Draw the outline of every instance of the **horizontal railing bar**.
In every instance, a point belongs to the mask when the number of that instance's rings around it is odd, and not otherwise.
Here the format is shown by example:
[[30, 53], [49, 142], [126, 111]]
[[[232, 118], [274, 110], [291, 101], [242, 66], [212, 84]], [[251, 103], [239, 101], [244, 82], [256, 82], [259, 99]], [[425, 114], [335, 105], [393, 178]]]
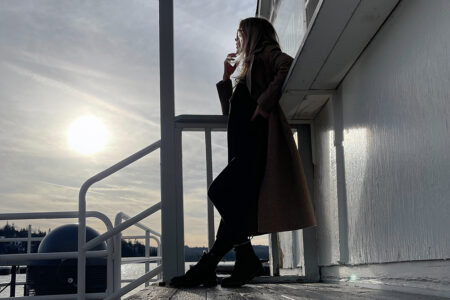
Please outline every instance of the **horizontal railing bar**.
[[[77, 294], [62, 294], [58, 295], [53, 295], [33, 296], [15, 297], [11, 299], [18, 300], [58, 300], [73, 299], [77, 299]], [[104, 293], [87, 293], [85, 296], [86, 299], [102, 299], [108, 294]]]
[[11, 242], [15, 242], [32, 241], [40, 241], [45, 237], [34, 237], [30, 238], [25, 237], [21, 238], [0, 238], [0, 243]]
[[175, 127], [181, 128], [202, 129], [207, 128], [222, 129], [226, 129], [228, 121], [228, 116], [220, 115], [194, 115], [182, 114], [184, 115], [179, 115], [174, 118], [175, 123]]
[[[212, 131], [226, 131], [227, 127], [228, 117], [221, 115], [191, 115], [183, 114], [175, 117], [175, 127], [180, 128], [184, 131], [204, 131], [209, 128]], [[307, 120], [300, 119], [298, 120], [288, 120], [289, 125], [304, 124], [310, 124], [313, 120]], [[333, 90], [317, 90], [317, 95], [324, 94], [324, 95], [333, 94]]]
[[[150, 233], [159, 237], [161, 236], [161, 234], [157, 232], [145, 225], [139, 222], [135, 223], [137, 224], [134, 224], [135, 226], [140, 228], [146, 231], [150, 231]], [[119, 212], [120, 216], [124, 219], [129, 219], [132, 218], [128, 215], [122, 212]]]
[[151, 256], [149, 257], [142, 257], [122, 258], [121, 264], [125, 264], [142, 263], [146, 262], [159, 261], [163, 258], [160, 256]]
[[143, 275], [134, 281], [112, 294], [105, 298], [103, 299], [105, 300], [109, 300], [118, 298], [124, 295], [139, 286], [143, 284], [150, 279], [162, 272], [162, 265], [160, 265], [149, 272]]
[[156, 204], [145, 210], [133, 217], [116, 226], [111, 230], [104, 233], [92, 239], [84, 245], [84, 251], [94, 247], [104, 241], [112, 237], [118, 233], [132, 226], [136, 223], [152, 214], [161, 209], [161, 202]]
[[[76, 251], [74, 252], [64, 252], [42, 253], [34, 253], [12, 254], [4, 254], [0, 255], [0, 265], [9, 265], [13, 263], [16, 264], [27, 264], [30, 262], [38, 260], [56, 259], [71, 258], [78, 258], [78, 252]], [[88, 251], [86, 255], [89, 257], [103, 257], [108, 255], [107, 250], [96, 250], [94, 251]]]
[[[63, 219], [78, 218], [79, 211], [41, 211], [43, 212], [25, 213], [12, 213], [0, 214], [0, 220], [25, 220], [48, 219]], [[86, 217], [92, 218], [96, 218], [102, 221], [105, 225], [107, 230], [112, 230], [113, 227], [111, 222], [108, 217], [100, 212], [94, 210], [86, 211]]]
[[[8, 283], [0, 283], [0, 287], [6, 286], [10, 285], [10, 282], [6, 282]], [[25, 282], [16, 282], [15, 285], [24, 285], [27, 283]]]
[[227, 130], [227, 128], [225, 127], [221, 128], [213, 127], [207, 127], [202, 124], [203, 123], [199, 123], [197, 124], [193, 124], [188, 126], [188, 127], [181, 126], [177, 126], [175, 127], [180, 129], [184, 132], [203, 132], [207, 129], [208, 129], [212, 132], [226, 132]]
[[[36, 219], [53, 219], [74, 218], [78, 218], [80, 212], [76, 211], [62, 211], [60, 212], [44, 212], [22, 213], [4, 213], [0, 214], [0, 220], [15, 220]], [[112, 230], [112, 224], [108, 217], [102, 213], [95, 211], [86, 211], [86, 217], [95, 217], [103, 221], [108, 230]]]
[[135, 236], [122, 236], [122, 239], [144, 239], [147, 237], [145, 236], [141, 236], [137, 235]]
[[160, 140], [148, 146], [128, 157], [99, 173], [93, 176], [86, 181], [85, 181], [80, 190], [80, 194], [85, 194], [90, 186], [95, 183], [113, 174], [129, 165], [147, 155], [160, 147], [161, 142]]

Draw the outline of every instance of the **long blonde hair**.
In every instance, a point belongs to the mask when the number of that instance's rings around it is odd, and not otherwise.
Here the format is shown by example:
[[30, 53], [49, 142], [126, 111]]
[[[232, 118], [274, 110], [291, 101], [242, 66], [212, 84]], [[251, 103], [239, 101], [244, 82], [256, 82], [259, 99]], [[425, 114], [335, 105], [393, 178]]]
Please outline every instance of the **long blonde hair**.
[[257, 49], [267, 44], [274, 44], [280, 47], [278, 36], [272, 24], [267, 19], [260, 17], [250, 17], [240, 21], [238, 29], [242, 35], [243, 39], [241, 42], [241, 49], [239, 56], [240, 71], [236, 78], [237, 82], [246, 76], [250, 64], [251, 58], [255, 51]]

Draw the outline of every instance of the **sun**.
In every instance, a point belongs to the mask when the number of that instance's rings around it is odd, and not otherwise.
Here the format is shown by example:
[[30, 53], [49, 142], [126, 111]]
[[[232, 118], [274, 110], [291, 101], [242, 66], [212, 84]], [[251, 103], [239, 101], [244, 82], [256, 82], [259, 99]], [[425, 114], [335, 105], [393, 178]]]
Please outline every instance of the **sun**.
[[98, 118], [94, 116], [90, 115], [91, 116], [83, 116], [76, 119], [70, 126], [68, 130], [67, 137], [69, 147], [73, 150], [81, 154], [86, 155], [90, 155], [94, 154], [103, 150], [106, 144], [108, 137], [108, 133], [105, 126], [102, 121]]

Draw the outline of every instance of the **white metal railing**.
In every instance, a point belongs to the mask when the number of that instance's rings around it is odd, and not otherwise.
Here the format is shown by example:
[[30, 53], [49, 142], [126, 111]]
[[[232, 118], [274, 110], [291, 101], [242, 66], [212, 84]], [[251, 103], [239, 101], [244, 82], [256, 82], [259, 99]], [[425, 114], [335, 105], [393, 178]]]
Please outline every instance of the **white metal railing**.
[[[145, 231], [145, 236], [140, 236], [136, 235], [132, 236], [121, 236], [119, 232], [118, 239], [145, 239], [145, 253], [143, 258], [139, 257], [138, 258], [134, 257], [126, 259], [122, 257], [120, 252], [118, 250], [115, 254], [116, 259], [122, 259], [122, 264], [129, 263], [145, 263], [145, 273], [150, 272], [150, 262], [154, 261], [157, 262], [157, 266], [161, 266], [161, 244], [160, 240], [161, 234], [153, 230], [147, 226], [139, 222], [133, 225]], [[120, 224], [124, 219], [128, 220], [132, 218], [123, 212], [121, 212], [116, 215], [115, 224], [116, 226]], [[150, 258], [150, 239], [156, 240], [157, 248], [157, 256]], [[131, 282], [134, 280], [123, 280], [119, 277], [116, 282]], [[161, 274], [158, 274], [156, 280], [161, 280]], [[147, 286], [150, 284], [146, 281], [145, 286]]]
[[[145, 239], [145, 257], [139, 257], [121, 258], [120, 251], [112, 251], [115, 255], [111, 257], [108, 262], [107, 274], [113, 278], [112, 266], [114, 260], [123, 264], [130, 264], [145, 263], [145, 274], [150, 271], [150, 263], [155, 261], [159, 267], [161, 264], [161, 249], [160, 234], [142, 223], [134, 224], [145, 231], [145, 235], [122, 236], [122, 239]], [[15, 254], [8, 254], [0, 255], [0, 265], [26, 265], [32, 261], [52, 259], [74, 258], [78, 258], [78, 252], [37, 253], [31, 253], [31, 242], [36, 241], [42, 241], [45, 237], [31, 237], [31, 223], [28, 227], [27, 237], [1, 238], [0, 243], [23, 242], [27, 242], [27, 253]], [[76, 218], [79, 212], [39, 212], [37, 213], [20, 213], [0, 214], [0, 220], [34, 219], [69, 218]], [[102, 220], [105, 224], [108, 230], [112, 230], [112, 225], [109, 219], [104, 215], [95, 211], [86, 212], [87, 217], [96, 217]], [[92, 251], [87, 251], [87, 257], [105, 257], [112, 246], [112, 242], [108, 244], [108, 250]], [[156, 240], [157, 248], [157, 256], [150, 257], [150, 239]], [[130, 217], [121, 211], [115, 220], [130, 219]], [[95, 293], [94, 298], [108, 295], [108, 293]], [[161, 279], [160, 272], [155, 280], [149, 280], [144, 283], [148, 286], [149, 281], [156, 281]], [[136, 279], [121, 280], [121, 283], [127, 283], [135, 281]], [[22, 285], [26, 285], [26, 282], [15, 282], [15, 286]], [[0, 287], [5, 287], [11, 283], [0, 283]], [[113, 282], [111, 278], [109, 284], [111, 291]], [[15, 297], [15, 299], [24, 299], [27, 297]], [[66, 299], [74, 299], [73, 295]]]
[[[78, 252], [37, 253], [31, 253], [31, 240], [42, 240], [42, 237], [36, 238], [31, 238], [31, 227], [29, 224], [28, 238], [6, 238], [0, 239], [0, 242], [25, 241], [28, 241], [27, 253], [23, 254], [4, 254], [0, 255], [0, 265], [22, 265], [30, 263], [31, 261], [51, 259], [72, 258], [78, 258]], [[89, 299], [101, 299], [109, 293], [112, 293], [113, 279], [112, 273], [113, 267], [113, 243], [112, 239], [106, 240], [107, 250], [93, 251], [86, 252], [86, 256], [91, 257], [107, 257], [107, 289], [105, 293], [94, 293], [89, 296]], [[51, 219], [77, 218], [79, 215], [77, 211], [70, 211], [66, 212], [47, 212], [25, 213], [12, 213], [0, 214], [0, 220]], [[102, 221], [105, 225], [107, 231], [112, 230], [113, 226], [109, 218], [105, 215], [96, 211], [87, 211], [85, 214], [86, 217], [93, 217]], [[76, 299], [77, 294], [62, 294], [50, 296], [15, 297], [15, 299]]]
[[[84, 300], [88, 294], [86, 294], [86, 259], [88, 250], [94, 247], [102, 242], [112, 238], [114, 239], [114, 246], [116, 254], [120, 253], [121, 247], [120, 233], [124, 230], [136, 224], [143, 219], [161, 209], [161, 202], [158, 203], [122, 223], [116, 221], [116, 226], [110, 230], [86, 242], [86, 195], [88, 190], [93, 184], [102, 180], [160, 148], [161, 142], [160, 140], [126, 158], [107, 169], [90, 178], [81, 186], [79, 194], [79, 212], [78, 219], [79, 223], [78, 238], [78, 253], [77, 276], [77, 300]], [[113, 292], [107, 288], [108, 296], [104, 299], [115, 299], [120, 297], [163, 271], [161, 265], [130, 283], [122, 288], [120, 280], [121, 264], [121, 258], [116, 256], [114, 262], [114, 267], [113, 271], [114, 277]]]
[[[77, 294], [65, 294], [41, 297], [33, 295], [33, 299], [116, 299], [156, 276], [161, 274], [162, 270], [161, 257], [161, 234], [144, 225], [140, 221], [161, 209], [161, 201], [133, 217], [120, 213], [116, 216], [115, 228], [105, 215], [95, 211], [86, 211], [86, 195], [89, 188], [95, 183], [104, 179], [154, 151], [160, 148], [162, 142], [158, 141], [128, 157], [109, 168], [88, 179], [82, 186], [79, 193], [79, 211], [69, 212], [49, 212], [0, 214], [0, 220], [35, 219], [78, 218], [79, 223], [78, 232], [78, 252], [40, 253], [30, 253], [32, 240], [42, 240], [42, 238], [32, 238], [30, 229], [27, 238], [9, 238], [1, 239], [0, 242], [28, 241], [27, 254], [10, 254], [0, 255], [0, 265], [23, 264], [38, 260], [68, 258], [77, 258]], [[146, 263], [145, 274], [134, 280], [127, 280], [128, 284], [122, 288], [120, 277], [122, 260], [121, 255], [121, 232], [134, 225], [146, 231], [146, 257], [141, 259]], [[86, 294], [86, 257], [102, 257], [107, 255], [107, 288], [105, 293], [92, 293]], [[86, 217], [96, 217], [103, 221], [107, 228], [106, 232], [86, 242]], [[158, 257], [149, 259], [149, 239], [154, 239], [158, 246]], [[107, 250], [94, 251], [89, 250], [103, 242], [107, 242]], [[149, 271], [149, 264], [151, 260], [157, 261], [158, 265], [155, 269]], [[30, 299], [26, 295], [15, 299]], [[123, 218], [127, 221], [122, 222]]]
[[[213, 181], [212, 160], [212, 148], [211, 135], [212, 131], [226, 131], [227, 127], [228, 117], [220, 115], [179, 115], [175, 117], [175, 126], [178, 131], [203, 131], [205, 134], [206, 166], [206, 179], [207, 189]], [[214, 217], [214, 207], [211, 201], [207, 199], [208, 237], [208, 247], [211, 248], [215, 240]], [[181, 137], [181, 134], [177, 135]]]
[[[212, 154], [211, 135], [212, 131], [226, 131], [227, 129], [228, 117], [220, 115], [179, 115], [175, 117], [175, 128], [180, 132], [176, 135], [181, 140], [181, 132], [186, 131], [203, 131], [205, 134], [206, 160], [206, 167], [207, 187], [209, 187], [212, 182]], [[278, 244], [278, 237], [277, 233], [268, 234], [269, 239], [270, 259], [270, 268], [272, 276], [278, 276], [280, 272]], [[214, 224], [214, 211], [213, 204], [208, 199], [207, 203], [208, 209], [208, 242], [210, 249], [214, 242], [215, 235]], [[292, 130], [298, 134], [301, 127], [310, 124], [310, 121], [296, 120], [290, 120], [288, 125], [291, 125]], [[304, 144], [304, 139], [302, 139], [302, 144]]]

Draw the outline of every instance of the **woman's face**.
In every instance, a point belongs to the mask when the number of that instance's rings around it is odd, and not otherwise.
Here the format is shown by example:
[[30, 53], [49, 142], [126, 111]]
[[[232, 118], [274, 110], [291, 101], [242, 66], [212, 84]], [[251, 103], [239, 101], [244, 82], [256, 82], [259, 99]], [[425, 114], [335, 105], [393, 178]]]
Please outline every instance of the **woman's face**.
[[237, 30], [235, 41], [236, 43], [236, 53], [240, 53], [242, 49], [243, 41], [243, 31], [240, 29]]

